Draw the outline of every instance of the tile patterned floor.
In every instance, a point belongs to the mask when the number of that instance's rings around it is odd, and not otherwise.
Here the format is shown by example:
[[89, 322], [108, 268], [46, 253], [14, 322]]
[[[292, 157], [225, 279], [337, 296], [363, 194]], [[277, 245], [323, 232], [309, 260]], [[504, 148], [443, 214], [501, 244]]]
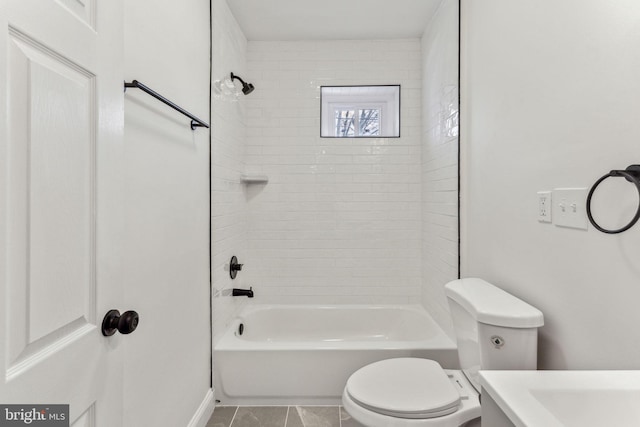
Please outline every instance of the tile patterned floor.
[[246, 406], [217, 406], [214, 411], [215, 412], [205, 427], [364, 427], [356, 421], [340, 406], [258, 406], [254, 407]]

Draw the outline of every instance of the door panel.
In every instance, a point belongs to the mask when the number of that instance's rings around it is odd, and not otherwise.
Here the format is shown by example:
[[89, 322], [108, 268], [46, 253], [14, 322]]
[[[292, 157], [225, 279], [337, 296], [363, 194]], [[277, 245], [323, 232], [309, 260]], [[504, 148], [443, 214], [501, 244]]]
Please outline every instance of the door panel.
[[95, 30], [96, 16], [95, 0], [57, 0], [60, 4], [66, 7], [72, 13], [91, 28]]
[[92, 427], [96, 426], [95, 411], [95, 405], [93, 404], [72, 423], [71, 422], [70, 427]]
[[70, 404], [72, 426], [119, 426], [122, 422], [122, 336], [103, 337], [100, 329], [102, 317], [108, 310], [122, 306], [120, 245], [122, 241], [122, 134], [123, 128], [122, 53], [122, 4], [120, 0], [103, 2], [98, 11], [94, 0], [9, 0], [0, 5], [1, 104], [0, 183], [0, 308], [5, 315], [0, 325], [0, 402], [27, 404]]
[[16, 297], [9, 308], [8, 328], [11, 334], [8, 344], [10, 365], [45, 349], [47, 345], [95, 322], [95, 230], [94, 206], [95, 194], [95, 141], [94, 76], [19, 33], [12, 31], [10, 37], [8, 93], [11, 116], [8, 141], [9, 147], [10, 177], [8, 193], [12, 201], [9, 246], [20, 246], [24, 250], [8, 252], [9, 293]]

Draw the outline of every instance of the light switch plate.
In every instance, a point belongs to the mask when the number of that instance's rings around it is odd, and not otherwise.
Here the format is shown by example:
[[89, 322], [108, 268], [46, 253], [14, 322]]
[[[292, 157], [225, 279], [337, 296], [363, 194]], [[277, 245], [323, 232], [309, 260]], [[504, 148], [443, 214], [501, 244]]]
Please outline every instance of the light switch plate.
[[553, 190], [552, 198], [554, 215], [553, 222], [556, 226], [588, 230], [588, 219], [586, 213], [586, 208], [587, 188], [558, 188]]

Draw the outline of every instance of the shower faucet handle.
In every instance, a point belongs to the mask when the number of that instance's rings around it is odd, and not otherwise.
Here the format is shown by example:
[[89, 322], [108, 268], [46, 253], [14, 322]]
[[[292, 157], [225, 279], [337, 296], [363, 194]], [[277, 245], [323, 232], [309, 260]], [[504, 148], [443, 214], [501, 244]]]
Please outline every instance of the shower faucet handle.
[[231, 279], [235, 279], [237, 272], [242, 270], [243, 264], [238, 263], [237, 257], [233, 255], [230, 261], [230, 275]]

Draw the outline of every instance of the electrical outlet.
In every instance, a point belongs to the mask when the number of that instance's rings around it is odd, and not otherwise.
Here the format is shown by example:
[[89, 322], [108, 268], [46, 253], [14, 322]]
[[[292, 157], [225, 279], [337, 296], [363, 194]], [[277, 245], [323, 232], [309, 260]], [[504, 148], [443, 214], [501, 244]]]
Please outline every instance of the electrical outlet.
[[552, 195], [551, 191], [538, 191], [538, 222], [551, 223], [552, 221]]

